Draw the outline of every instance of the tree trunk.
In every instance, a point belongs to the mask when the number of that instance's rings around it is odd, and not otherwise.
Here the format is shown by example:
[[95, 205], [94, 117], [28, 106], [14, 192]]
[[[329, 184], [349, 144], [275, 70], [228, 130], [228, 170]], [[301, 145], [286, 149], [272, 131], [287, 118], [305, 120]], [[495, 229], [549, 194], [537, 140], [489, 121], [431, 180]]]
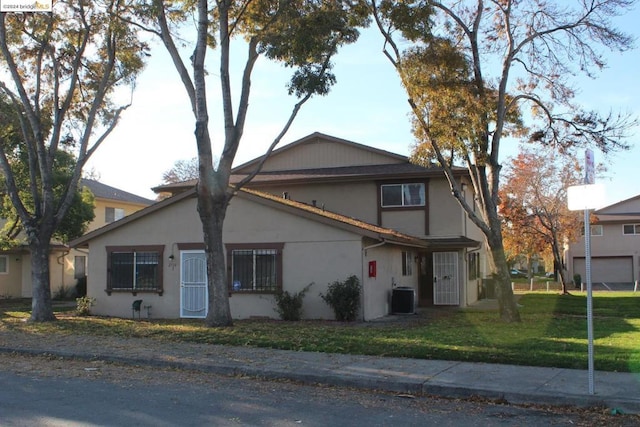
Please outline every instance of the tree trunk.
[[31, 254], [32, 305], [32, 312], [29, 321], [36, 322], [54, 321], [56, 318], [53, 312], [50, 282], [50, 268], [49, 263], [50, 247], [49, 245], [51, 238], [47, 238], [36, 231], [32, 231], [28, 233], [30, 242], [29, 246]]
[[520, 322], [520, 316], [511, 286], [511, 279], [502, 241], [502, 237], [500, 225], [500, 220], [495, 213], [490, 220], [491, 225], [490, 232], [486, 237], [486, 242], [490, 252], [490, 264], [493, 274], [496, 295], [499, 307], [499, 315], [502, 320], [506, 322]]
[[560, 251], [557, 245], [553, 243], [552, 250], [555, 264], [558, 266], [558, 276], [560, 281], [561, 287], [561, 292], [564, 296], [569, 294], [567, 287], [567, 283], [569, 283], [566, 276], [566, 269], [564, 268], [564, 264], [561, 257]]
[[223, 244], [223, 225], [229, 201], [229, 195], [221, 188], [216, 185], [210, 193], [205, 186], [198, 184], [198, 210], [203, 227], [203, 231], [207, 263], [208, 285], [208, 305], [209, 309], [205, 321], [206, 325], [212, 327], [233, 325], [228, 295], [225, 254]]

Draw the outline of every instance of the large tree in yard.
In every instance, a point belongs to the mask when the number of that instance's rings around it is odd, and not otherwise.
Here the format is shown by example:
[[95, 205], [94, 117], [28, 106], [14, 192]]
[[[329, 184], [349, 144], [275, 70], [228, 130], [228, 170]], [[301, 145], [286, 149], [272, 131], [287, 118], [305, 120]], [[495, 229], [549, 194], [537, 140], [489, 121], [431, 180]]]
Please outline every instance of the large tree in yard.
[[[0, 61], [3, 71], [0, 77], [0, 90], [3, 106], [0, 112], [0, 169], [3, 175], [4, 191], [25, 234], [31, 257], [32, 301], [31, 321], [49, 321], [55, 319], [52, 308], [49, 267], [50, 242], [53, 236], [65, 234], [62, 230], [66, 217], [78, 201], [78, 183], [84, 165], [115, 126], [124, 107], [116, 105], [113, 97], [117, 88], [132, 83], [142, 68], [146, 47], [120, 17], [129, 12], [123, 2], [115, 1], [60, 0], [54, 2], [52, 13], [0, 13]], [[78, 234], [76, 230], [67, 230], [72, 234]]]
[[[277, 1], [263, 0], [229, 0], [181, 2], [153, 0], [139, 23], [160, 38], [170, 55], [189, 98], [195, 121], [195, 140], [197, 147], [199, 171], [197, 190], [198, 210], [202, 223], [207, 264], [209, 297], [206, 324], [210, 326], [232, 326], [228, 294], [222, 236], [223, 224], [228, 205], [235, 192], [258, 173], [262, 164], [287, 131], [302, 105], [314, 95], [326, 95], [336, 79], [331, 72], [333, 56], [341, 45], [355, 42], [358, 36], [357, 28], [366, 24], [368, 17], [367, 6], [357, 1], [341, 0], [316, 1], [296, 0]], [[290, 95], [295, 95], [298, 99], [280, 133], [274, 138], [259, 167], [245, 179], [233, 188], [229, 186], [231, 167], [243, 135], [249, 105], [252, 76], [256, 62], [261, 56], [281, 63], [294, 70], [288, 89]], [[218, 164], [214, 167], [209, 111], [210, 92], [207, 88], [209, 74], [217, 77], [221, 96], [222, 118], [211, 127], [225, 130]], [[244, 58], [244, 70], [238, 75], [237, 92], [233, 91], [231, 70], [232, 52]], [[185, 28], [184, 21], [192, 15], [195, 21], [195, 40], [191, 43], [188, 35], [180, 36], [178, 31]], [[205, 58], [210, 49], [217, 54], [219, 65], [217, 73], [207, 70]], [[186, 60], [178, 46], [187, 46]]]
[[550, 251], [558, 271], [563, 294], [568, 293], [567, 286], [569, 282], [563, 263], [563, 251], [565, 240], [574, 241], [579, 235], [582, 217], [575, 212], [569, 211], [567, 201], [567, 187], [582, 184], [582, 170], [576, 158], [557, 154], [550, 150], [534, 150], [531, 148], [522, 150], [515, 158], [510, 159], [504, 173], [504, 179], [500, 191], [500, 214], [504, 222], [503, 233], [504, 245], [522, 253], [540, 253]]
[[[385, 54], [397, 71], [407, 92], [413, 112], [413, 126], [417, 141], [413, 155], [415, 161], [425, 163], [435, 160], [443, 167], [453, 194], [473, 222], [483, 232], [490, 254], [489, 261], [496, 287], [500, 318], [506, 321], [516, 321], [520, 318], [510, 285], [510, 277], [504, 251], [499, 212], [500, 150], [510, 137], [521, 137], [526, 134], [534, 142], [567, 151], [591, 145], [603, 151], [626, 147], [620, 138], [633, 122], [628, 116], [610, 115], [602, 117], [595, 112], [585, 111], [575, 104], [575, 92], [571, 85], [571, 77], [580, 73], [589, 74], [605, 65], [601, 54], [608, 50], [623, 51], [631, 47], [631, 39], [613, 27], [609, 19], [630, 10], [633, 0], [586, 0], [566, 2], [538, 0], [467, 0], [459, 1], [411, 0], [407, 1], [369, 0], [370, 5], [385, 42]], [[467, 201], [450, 168], [458, 161], [468, 168], [475, 195], [476, 207]]]

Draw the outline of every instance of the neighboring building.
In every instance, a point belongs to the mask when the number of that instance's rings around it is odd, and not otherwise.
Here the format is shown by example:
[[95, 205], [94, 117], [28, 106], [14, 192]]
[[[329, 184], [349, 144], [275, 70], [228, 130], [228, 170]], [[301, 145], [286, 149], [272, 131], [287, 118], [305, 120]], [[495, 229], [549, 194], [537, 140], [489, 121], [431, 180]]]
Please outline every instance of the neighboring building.
[[[95, 218], [88, 226], [88, 231], [98, 228], [139, 210], [155, 202], [90, 179], [81, 179], [80, 186], [88, 187], [95, 196]], [[0, 252], [0, 298], [17, 297], [29, 298], [32, 294], [31, 275], [31, 262], [29, 250], [27, 245], [21, 245], [10, 250]], [[62, 288], [68, 289], [75, 286], [77, 280], [86, 276], [87, 252], [83, 250], [72, 250], [66, 245], [59, 242], [52, 242], [50, 258], [50, 278], [51, 290], [54, 295]]]
[[[414, 303], [421, 306], [436, 305], [467, 306], [479, 298], [486, 256], [481, 233], [468, 219], [452, 195], [442, 171], [439, 167], [425, 168], [411, 164], [406, 157], [319, 133], [315, 133], [273, 152], [260, 173], [232, 199], [225, 221], [224, 240], [227, 252], [231, 309], [234, 319], [258, 316], [277, 317], [273, 295], [279, 289], [298, 292], [311, 282], [316, 283], [304, 299], [305, 318], [332, 318], [333, 314], [319, 296], [330, 282], [357, 275], [363, 287], [363, 304], [360, 318], [368, 320], [387, 315], [391, 310], [391, 297], [403, 286], [415, 291]], [[206, 286], [201, 224], [196, 209], [194, 181], [157, 187], [156, 192], [174, 193], [172, 197], [138, 212], [122, 221], [91, 232], [71, 244], [91, 251], [88, 272], [88, 294], [98, 301], [92, 312], [103, 315], [130, 316], [132, 300], [143, 299], [145, 306], [153, 306], [152, 317], [204, 317], [206, 313]], [[242, 180], [259, 161], [254, 160], [234, 169], [233, 183]], [[456, 169], [455, 176], [465, 184], [467, 177], [465, 169]], [[463, 185], [467, 200], [473, 200], [469, 185]]]
[[[595, 221], [591, 226], [591, 277], [593, 283], [617, 284], [622, 283], [630, 284], [640, 279], [640, 195], [634, 197], [594, 211], [592, 215]], [[583, 281], [585, 280], [586, 267], [585, 262], [585, 246], [584, 237], [569, 245], [565, 255], [566, 265], [571, 278], [575, 274], [580, 274]]]

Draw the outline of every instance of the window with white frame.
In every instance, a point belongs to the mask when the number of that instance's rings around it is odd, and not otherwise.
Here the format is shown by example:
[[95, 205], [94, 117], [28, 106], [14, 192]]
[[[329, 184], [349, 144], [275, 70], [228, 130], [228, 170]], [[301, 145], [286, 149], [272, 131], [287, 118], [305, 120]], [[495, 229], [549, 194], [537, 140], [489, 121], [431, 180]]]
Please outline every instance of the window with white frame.
[[640, 224], [624, 224], [623, 227], [623, 234], [626, 235], [640, 235]]
[[402, 275], [405, 276], [410, 276], [412, 275], [412, 271], [413, 253], [411, 252], [403, 251], [402, 254]]
[[227, 251], [227, 260], [231, 270], [230, 279], [230, 290], [233, 292], [259, 292], [272, 293], [277, 291], [282, 288], [282, 252], [283, 244], [277, 243], [272, 244], [230, 244], [226, 245]]
[[6, 255], [0, 255], [0, 274], [8, 274], [9, 270], [9, 257]]
[[105, 207], [105, 221], [106, 223], [110, 223], [118, 220], [123, 218], [125, 216], [125, 212], [124, 209], [120, 208], [109, 207]]
[[[590, 234], [592, 237], [596, 236], [603, 236], [603, 225], [599, 224], [592, 224], [590, 227]], [[581, 235], [584, 236], [584, 224], [581, 228]]]
[[107, 259], [108, 266], [107, 291], [109, 294], [113, 291], [148, 292], [163, 293], [162, 268], [162, 262], [163, 246], [140, 246], [138, 247], [107, 247], [108, 256]]
[[381, 185], [381, 207], [408, 207], [425, 206], [425, 183], [404, 183], [402, 184], [387, 184]]

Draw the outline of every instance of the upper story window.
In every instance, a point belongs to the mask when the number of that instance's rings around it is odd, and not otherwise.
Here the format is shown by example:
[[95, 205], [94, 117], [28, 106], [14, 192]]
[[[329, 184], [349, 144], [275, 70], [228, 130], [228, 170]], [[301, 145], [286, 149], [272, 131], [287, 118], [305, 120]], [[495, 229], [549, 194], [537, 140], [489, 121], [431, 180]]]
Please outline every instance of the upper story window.
[[282, 252], [283, 244], [277, 243], [275, 244], [241, 244], [231, 244], [227, 245], [227, 249], [228, 265], [231, 270], [230, 278], [231, 284], [231, 291], [236, 292], [275, 292], [282, 287]]
[[425, 206], [425, 183], [405, 183], [403, 184], [389, 184], [381, 185], [381, 203], [382, 207], [402, 207]]
[[640, 235], [640, 224], [624, 224], [623, 227], [623, 234], [626, 235]]
[[123, 218], [125, 215], [124, 209], [120, 208], [109, 207], [105, 207], [105, 221], [106, 223], [110, 223], [118, 220]]
[[[590, 234], [592, 237], [595, 236], [603, 236], [603, 225], [599, 224], [592, 224], [590, 227]], [[584, 236], [584, 226], [582, 227], [581, 228], [581, 235]]]
[[141, 246], [139, 247], [107, 247], [108, 256], [107, 257], [107, 291], [109, 294], [113, 291], [150, 292], [163, 293], [162, 272], [162, 260], [163, 246]]
[[591, 236], [603, 236], [603, 225], [599, 224], [594, 224], [593, 226], [592, 224], [590, 230]]

